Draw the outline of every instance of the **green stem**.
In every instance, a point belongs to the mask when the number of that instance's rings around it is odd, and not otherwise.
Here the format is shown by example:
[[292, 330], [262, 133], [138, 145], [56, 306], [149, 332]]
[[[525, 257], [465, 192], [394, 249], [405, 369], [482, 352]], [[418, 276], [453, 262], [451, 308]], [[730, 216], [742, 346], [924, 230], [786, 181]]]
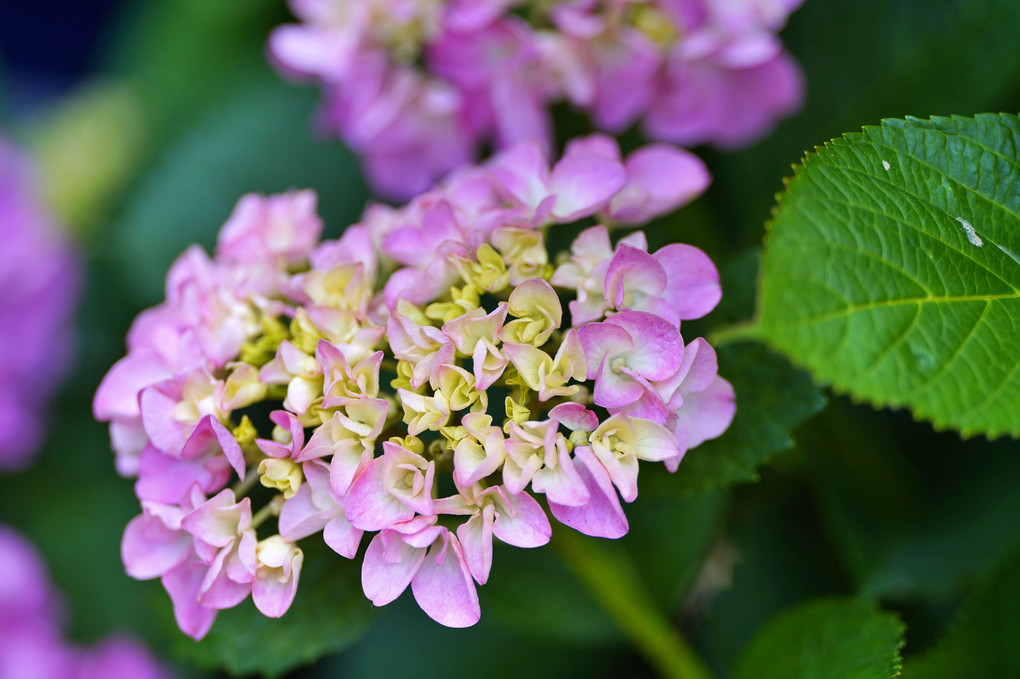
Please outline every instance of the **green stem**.
[[252, 523], [252, 527], [256, 529], [271, 516], [279, 516], [283, 498], [283, 495], [276, 495], [272, 501], [264, 506], [253, 516]]
[[237, 482], [232, 488], [236, 498], [240, 498], [246, 495], [257, 483], [260, 477], [256, 469], [251, 469], [244, 480]]
[[763, 338], [760, 331], [760, 327], [756, 321], [749, 321], [743, 323], [732, 325], [722, 327], [710, 333], [708, 338], [710, 343], [716, 347], [742, 341], [761, 341]]
[[663, 676], [672, 679], [711, 679], [712, 675], [705, 663], [662, 613], [645, 587], [633, 562], [621, 549], [608, 550], [595, 540], [562, 529], [555, 532], [553, 542], [568, 567], [612, 618], [617, 625], [634, 643]]

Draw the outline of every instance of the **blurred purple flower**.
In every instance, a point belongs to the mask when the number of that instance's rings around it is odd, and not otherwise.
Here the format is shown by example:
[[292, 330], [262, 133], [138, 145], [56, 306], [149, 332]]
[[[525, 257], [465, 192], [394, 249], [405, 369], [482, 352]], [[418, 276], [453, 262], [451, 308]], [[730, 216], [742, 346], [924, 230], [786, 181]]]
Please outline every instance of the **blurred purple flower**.
[[[301, 23], [278, 26], [269, 39], [269, 57], [286, 76], [320, 82], [326, 96], [319, 123], [327, 134], [337, 134], [364, 159], [366, 173], [378, 193], [403, 200], [428, 188], [432, 182], [474, 158], [485, 147], [500, 149], [533, 139], [547, 151], [553, 143], [550, 107], [563, 101], [589, 114], [595, 127], [616, 134], [639, 122], [648, 138], [685, 145], [711, 144], [725, 148], [744, 146], [768, 132], [776, 122], [800, 108], [804, 87], [799, 67], [784, 50], [776, 34], [803, 0], [564, 0], [554, 3], [542, 0], [290, 0], [291, 8]], [[644, 187], [655, 198], [655, 177], [646, 177], [652, 183]], [[643, 220], [625, 210], [621, 216], [635, 223]]]
[[0, 137], [0, 250], [0, 355], [0, 472], [17, 470], [27, 465], [44, 440], [46, 405], [68, 367], [72, 341], [71, 318], [75, 306], [80, 275], [79, 265], [71, 246], [55, 227], [41, 201], [37, 184], [28, 161]]
[[160, 666], [146, 649], [134, 640], [119, 636], [108, 638], [96, 647], [75, 647], [63, 638], [58, 598], [52, 587], [44, 564], [32, 546], [12, 529], [0, 524], [0, 676], [4, 679], [100, 679], [108, 677], [130, 677], [134, 679], [168, 679], [172, 676], [164, 667]]

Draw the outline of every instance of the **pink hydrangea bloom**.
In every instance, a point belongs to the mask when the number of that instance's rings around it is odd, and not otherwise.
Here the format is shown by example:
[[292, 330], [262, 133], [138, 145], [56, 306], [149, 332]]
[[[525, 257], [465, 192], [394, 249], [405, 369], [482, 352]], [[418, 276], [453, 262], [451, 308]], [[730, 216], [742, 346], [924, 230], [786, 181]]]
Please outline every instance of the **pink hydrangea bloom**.
[[94, 647], [76, 647], [64, 639], [59, 601], [50, 581], [44, 564], [30, 544], [12, 529], [0, 524], [0, 677], [7, 679], [99, 679], [105, 677], [136, 677], [140, 679], [169, 679], [170, 673], [156, 661], [146, 649], [134, 640], [121, 636], [110, 637]]
[[[549, 107], [564, 101], [588, 113], [597, 128], [616, 134], [640, 121], [648, 138], [686, 145], [709, 143], [726, 148], [742, 146], [758, 138], [800, 106], [804, 87], [799, 69], [776, 36], [802, 0], [600, 0], [432, 0], [424, 3], [401, 0], [291, 0], [291, 7], [299, 22], [278, 27], [269, 38], [269, 56], [285, 75], [320, 83], [326, 95], [319, 122], [327, 131], [339, 134], [354, 151], [362, 155], [369, 181], [383, 195], [404, 200], [430, 187], [432, 182], [467, 162], [485, 146], [501, 149], [532, 139], [548, 149], [553, 141]], [[653, 201], [662, 199], [655, 191], [656, 178], [635, 167], [631, 174], [645, 176], [649, 192], [621, 196], [620, 219], [642, 223], [640, 194]]]
[[75, 305], [79, 280], [79, 265], [71, 246], [56, 228], [42, 203], [29, 163], [0, 137], [0, 243], [0, 286], [4, 293], [0, 303], [0, 472], [15, 470], [26, 466], [42, 443], [46, 419], [45, 410], [69, 364], [72, 340], [71, 318]]
[[[166, 302], [140, 315], [128, 337], [128, 354], [113, 366], [94, 398], [97, 418], [109, 421], [120, 470], [136, 478], [142, 513], [127, 525], [121, 547], [125, 568], [136, 579], [162, 579], [182, 631], [198, 639], [207, 633], [219, 612], [248, 598], [265, 616], [280, 617], [299, 599], [304, 540], [320, 539], [342, 558], [356, 559], [363, 541], [362, 586], [372, 603], [383, 606], [409, 587], [424, 612], [445, 626], [471, 626], [481, 615], [476, 588], [490, 579], [494, 539], [521, 548], [540, 548], [553, 534], [546, 507], [560, 523], [594, 536], [619, 537], [629, 528], [623, 504], [636, 500], [640, 465], [662, 463], [674, 471], [687, 450], [725, 431], [734, 414], [733, 394], [704, 339], [684, 340], [679, 323], [707, 314], [719, 300], [718, 272], [707, 256], [692, 246], [671, 245], [650, 254], [640, 231], [612, 242], [606, 222], [651, 220], [697, 194], [708, 180], [700, 161], [657, 145], [623, 158], [613, 139], [598, 135], [578, 140], [554, 163], [534, 141], [512, 147], [481, 166], [467, 168], [400, 208], [373, 207], [337, 241], [313, 242], [321, 223], [309, 211], [315, 199], [303, 192], [271, 197], [244, 196], [221, 236], [216, 258], [191, 249], [170, 269]], [[549, 228], [577, 231], [570, 253], [550, 253], [545, 242]], [[663, 179], [680, 162], [696, 171]], [[479, 20], [464, 2], [462, 22]], [[640, 209], [626, 207], [642, 195]]]

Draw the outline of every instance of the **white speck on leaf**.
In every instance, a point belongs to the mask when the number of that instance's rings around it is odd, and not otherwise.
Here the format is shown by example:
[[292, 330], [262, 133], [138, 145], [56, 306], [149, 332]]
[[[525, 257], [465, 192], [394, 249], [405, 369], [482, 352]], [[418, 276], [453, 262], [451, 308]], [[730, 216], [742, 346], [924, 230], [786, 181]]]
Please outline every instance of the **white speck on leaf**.
[[982, 247], [984, 243], [977, 233], [973, 226], [967, 221], [961, 217], [956, 217], [957, 221], [961, 224], [969, 242], [976, 247]]
[[891, 168], [891, 164], [888, 161], [882, 160], [882, 164], [884, 169], [888, 172]]

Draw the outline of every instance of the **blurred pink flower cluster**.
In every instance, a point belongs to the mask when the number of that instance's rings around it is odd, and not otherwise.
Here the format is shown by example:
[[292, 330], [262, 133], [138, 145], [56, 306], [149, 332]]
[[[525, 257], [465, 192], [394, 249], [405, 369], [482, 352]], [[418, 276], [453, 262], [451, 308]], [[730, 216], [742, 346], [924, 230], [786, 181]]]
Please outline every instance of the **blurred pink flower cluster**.
[[804, 87], [799, 69], [776, 36], [800, 0], [293, 0], [290, 5], [301, 23], [277, 27], [269, 41], [270, 56], [286, 75], [320, 81], [326, 94], [319, 121], [329, 133], [338, 133], [364, 160], [367, 176], [381, 194], [404, 199], [429, 187], [433, 181], [476, 157], [482, 147], [506, 148], [523, 140], [538, 139], [548, 148], [551, 142], [550, 106], [562, 102], [589, 113], [595, 128], [617, 134], [639, 121], [646, 138], [689, 146], [708, 143], [729, 149], [752, 142], [800, 106]]
[[[639, 461], [661, 462], [674, 471], [687, 450], [727, 429], [735, 410], [732, 387], [718, 375], [714, 351], [702, 338], [684, 343], [679, 324], [706, 315], [721, 299], [718, 272], [706, 254], [688, 245], [669, 245], [650, 254], [643, 233], [630, 233], [613, 246], [607, 225], [639, 225], [675, 209], [704, 190], [710, 178], [699, 159], [676, 148], [654, 144], [623, 158], [614, 139], [598, 135], [575, 140], [552, 167], [537, 142], [514, 146], [480, 167], [465, 167], [400, 209], [374, 205], [336, 241], [318, 242], [322, 227], [311, 191], [242, 198], [221, 231], [214, 259], [194, 247], [177, 260], [168, 275], [165, 302], [140, 314], [127, 337], [128, 354], [109, 371], [94, 400], [96, 418], [109, 422], [121, 472], [134, 475], [143, 513], [128, 524], [123, 541], [124, 566], [134, 578], [162, 578], [182, 630], [197, 638], [207, 633], [218, 612], [249, 597], [266, 616], [282, 616], [294, 601], [304, 557], [298, 541], [316, 534], [343, 558], [356, 558], [365, 533], [373, 533], [363, 554], [362, 583], [367, 598], [382, 606], [410, 587], [422, 610], [445, 626], [472, 626], [480, 617], [476, 587], [489, 579], [493, 538], [518, 547], [537, 547], [549, 541], [552, 529], [543, 502], [556, 520], [589, 535], [616, 538], [629, 530], [622, 503], [636, 499]], [[546, 247], [547, 231], [574, 228], [571, 250], [553, 258]]]
[[69, 363], [72, 336], [71, 319], [76, 303], [80, 274], [78, 262], [69, 244], [55, 227], [39, 196], [39, 191], [29, 161], [0, 138], [0, 288], [3, 292], [0, 298], [0, 472], [17, 470], [28, 464], [42, 442], [45, 425], [45, 409]]
[[31, 545], [23, 537], [0, 523], [0, 677], [7, 679], [106, 679], [112, 677], [130, 677], [134, 679], [168, 679], [171, 675], [160, 666], [141, 645], [126, 637], [112, 637], [91, 648], [73, 646], [63, 638], [58, 599], [48, 579], [45, 566]]

